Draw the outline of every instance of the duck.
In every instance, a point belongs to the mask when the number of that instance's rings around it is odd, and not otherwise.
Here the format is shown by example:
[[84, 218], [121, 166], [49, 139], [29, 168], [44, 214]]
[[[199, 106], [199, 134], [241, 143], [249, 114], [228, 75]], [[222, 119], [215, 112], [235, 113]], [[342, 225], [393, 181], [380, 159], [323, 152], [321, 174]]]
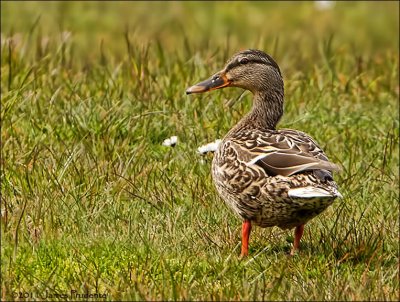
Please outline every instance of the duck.
[[213, 181], [220, 197], [233, 212], [242, 220], [241, 241], [241, 257], [248, 257], [250, 233], [253, 225], [263, 228], [276, 226], [284, 230], [294, 229], [294, 241], [289, 255], [294, 255], [298, 252], [305, 224], [328, 208], [336, 198], [343, 198], [333, 177], [333, 173], [340, 170], [340, 166], [330, 161], [322, 149], [312, 137], [302, 131], [291, 129], [277, 129], [277, 125], [283, 114], [284, 96], [284, 83], [280, 68], [273, 58], [263, 51], [255, 49], [247, 49], [234, 54], [226, 63], [222, 69], [207, 79], [187, 88], [186, 94], [202, 93], [229, 87], [238, 87], [250, 91], [253, 95], [252, 109], [225, 135], [214, 154], [211, 168]]

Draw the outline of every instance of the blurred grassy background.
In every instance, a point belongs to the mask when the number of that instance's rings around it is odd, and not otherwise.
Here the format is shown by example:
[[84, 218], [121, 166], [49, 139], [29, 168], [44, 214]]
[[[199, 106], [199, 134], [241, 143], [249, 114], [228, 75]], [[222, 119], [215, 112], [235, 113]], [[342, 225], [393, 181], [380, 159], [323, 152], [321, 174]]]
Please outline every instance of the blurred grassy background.
[[126, 54], [124, 33], [128, 31], [133, 37], [136, 48], [159, 40], [166, 52], [177, 51], [211, 49], [215, 51], [222, 48], [230, 55], [232, 51], [245, 48], [264, 48], [281, 58], [295, 51], [299, 53], [300, 58], [315, 59], [319, 41], [325, 40], [334, 35], [337, 43], [357, 55], [366, 55], [397, 47], [399, 43], [397, 34], [398, 24], [398, 6], [397, 2], [336, 2], [333, 9], [317, 10], [313, 2], [253, 2], [239, 1], [229, 2], [221, 1], [201, 3], [195, 1], [187, 2], [128, 2], [112, 1], [71, 3], [62, 1], [41, 3], [23, 2], [2, 2], [2, 34], [10, 36], [13, 32], [28, 34], [36, 25], [43, 36], [57, 37], [64, 31], [72, 32], [77, 53], [77, 59], [81, 58], [85, 60], [99, 56], [101, 40], [106, 51], [117, 57]]
[[[107, 293], [107, 299], [144, 300], [218, 299], [225, 300], [398, 300], [398, 285], [399, 79], [399, 2], [336, 2], [332, 8], [321, 10], [312, 2], [51, 2], [1, 2], [1, 138], [2, 142], [1, 179], [2, 300], [13, 298], [15, 293], [32, 293], [36, 298], [44, 293], [61, 294], [76, 288], [79, 292]], [[300, 254], [293, 258], [286, 257], [292, 234], [275, 229], [255, 229], [251, 241], [251, 257], [243, 262], [237, 258], [240, 236], [239, 222], [218, 198], [210, 177], [210, 155], [202, 158], [195, 152], [198, 146], [222, 137], [251, 106], [251, 95], [246, 93], [239, 103], [240, 89], [229, 89], [194, 97], [184, 96], [184, 89], [220, 69], [228, 57], [243, 48], [259, 48], [273, 55], [284, 73], [286, 99], [284, 116], [280, 125], [305, 131], [318, 140], [332, 160], [343, 165], [343, 172], [335, 176], [344, 197], [307, 226]], [[161, 147], [162, 140], [173, 135], [180, 137], [176, 148]]]

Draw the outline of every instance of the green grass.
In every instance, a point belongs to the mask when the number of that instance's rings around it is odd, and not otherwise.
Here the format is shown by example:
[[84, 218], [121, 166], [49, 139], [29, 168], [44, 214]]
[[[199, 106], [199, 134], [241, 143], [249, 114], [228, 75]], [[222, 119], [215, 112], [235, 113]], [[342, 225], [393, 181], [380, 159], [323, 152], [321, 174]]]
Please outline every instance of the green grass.
[[[31, 295], [39, 301], [47, 295], [58, 301], [75, 289], [78, 293], [106, 294], [106, 300], [399, 300], [399, 208], [398, 204], [399, 162], [399, 48], [399, 3], [340, 2], [330, 11], [316, 11], [312, 3], [209, 2], [205, 4], [176, 2], [161, 3], [1, 2], [1, 257], [1, 300], [15, 299], [14, 294]], [[217, 196], [210, 175], [211, 155], [202, 157], [196, 153], [196, 147], [222, 137], [251, 107], [251, 96], [248, 92], [239, 103], [240, 89], [228, 89], [198, 96], [185, 96], [184, 89], [220, 69], [230, 55], [243, 48], [260, 48], [273, 55], [283, 70], [286, 96], [285, 115], [279, 126], [305, 131], [319, 141], [331, 160], [343, 165], [343, 171], [335, 176], [344, 197], [306, 226], [300, 253], [294, 257], [287, 257], [293, 233], [275, 228], [253, 229], [249, 259], [240, 260], [240, 222]], [[161, 142], [172, 135], [180, 137], [176, 148], [162, 147]]]

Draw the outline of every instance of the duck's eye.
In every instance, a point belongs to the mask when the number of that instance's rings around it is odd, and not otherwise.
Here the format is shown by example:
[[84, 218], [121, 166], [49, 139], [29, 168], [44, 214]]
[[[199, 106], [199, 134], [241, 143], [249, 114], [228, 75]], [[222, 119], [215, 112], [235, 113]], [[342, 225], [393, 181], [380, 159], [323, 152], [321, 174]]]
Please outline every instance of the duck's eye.
[[240, 60], [239, 58], [239, 63], [245, 65], [243, 64], [247, 64], [249, 61], [249, 59], [245, 58], [241, 58]]

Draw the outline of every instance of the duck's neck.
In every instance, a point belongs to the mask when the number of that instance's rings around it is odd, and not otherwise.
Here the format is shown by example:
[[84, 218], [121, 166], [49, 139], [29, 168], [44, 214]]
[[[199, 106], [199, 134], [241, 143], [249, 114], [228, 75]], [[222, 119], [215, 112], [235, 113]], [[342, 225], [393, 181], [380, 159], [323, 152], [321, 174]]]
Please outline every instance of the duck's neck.
[[240, 126], [247, 128], [249, 127], [259, 129], [272, 130], [276, 129], [276, 126], [280, 119], [283, 114], [283, 106], [284, 94], [283, 90], [265, 91], [259, 91], [254, 93], [253, 105], [252, 109], [243, 119], [240, 124], [243, 124]]

